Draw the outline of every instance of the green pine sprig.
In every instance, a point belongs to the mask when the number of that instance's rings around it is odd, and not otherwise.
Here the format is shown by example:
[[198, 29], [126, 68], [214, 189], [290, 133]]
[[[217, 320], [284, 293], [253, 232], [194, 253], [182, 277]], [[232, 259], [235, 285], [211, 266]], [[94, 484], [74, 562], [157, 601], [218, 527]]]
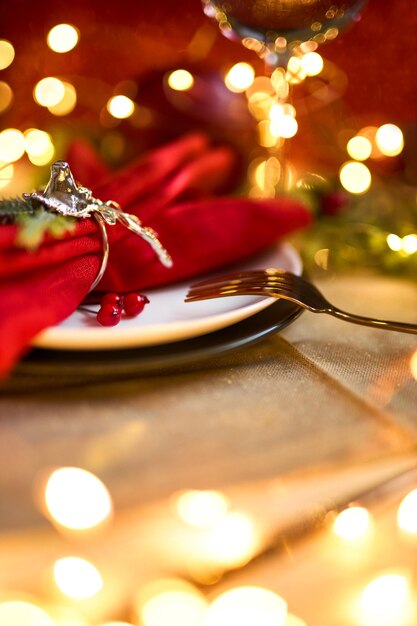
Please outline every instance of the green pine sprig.
[[33, 251], [40, 246], [46, 235], [58, 239], [74, 231], [76, 223], [76, 219], [48, 211], [39, 203], [35, 205], [21, 198], [12, 198], [8, 199], [0, 200], [0, 224], [15, 224], [17, 227], [17, 234], [15, 242], [18, 247], [22, 247], [30, 251]]
[[9, 198], [0, 200], [0, 222], [4, 224], [9, 223], [14, 223], [19, 216], [24, 215], [33, 215], [35, 211], [34, 206], [21, 198]]

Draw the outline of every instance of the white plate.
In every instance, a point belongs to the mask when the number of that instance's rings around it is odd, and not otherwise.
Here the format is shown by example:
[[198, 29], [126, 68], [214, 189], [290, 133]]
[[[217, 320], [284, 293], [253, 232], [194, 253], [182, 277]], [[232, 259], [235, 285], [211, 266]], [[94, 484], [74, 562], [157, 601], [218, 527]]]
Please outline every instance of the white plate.
[[[184, 299], [190, 285], [203, 278], [199, 278], [163, 288], [145, 291], [151, 301], [137, 318], [123, 318], [117, 326], [109, 328], [100, 326], [97, 322], [94, 315], [78, 310], [59, 325], [47, 329], [38, 335], [33, 343], [36, 347], [65, 350], [101, 350], [159, 345], [191, 338], [223, 328], [249, 317], [265, 308], [274, 302], [273, 298], [254, 296], [231, 297], [190, 303], [185, 303]], [[273, 267], [285, 269], [297, 274], [301, 274], [302, 268], [301, 260], [294, 248], [288, 244], [281, 244], [250, 260], [212, 275], [220, 275], [237, 270], [258, 269]]]

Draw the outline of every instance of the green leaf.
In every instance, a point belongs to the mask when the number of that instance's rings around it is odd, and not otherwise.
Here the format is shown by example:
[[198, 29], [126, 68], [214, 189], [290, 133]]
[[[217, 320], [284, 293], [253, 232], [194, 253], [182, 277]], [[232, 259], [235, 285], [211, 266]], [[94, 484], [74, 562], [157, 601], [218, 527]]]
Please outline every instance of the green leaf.
[[21, 215], [17, 216], [18, 234], [15, 242], [18, 247], [22, 247], [32, 251], [39, 247], [47, 234], [54, 238], [62, 238], [65, 234], [75, 231], [76, 220], [72, 218], [48, 212], [41, 208], [36, 211], [33, 215]]

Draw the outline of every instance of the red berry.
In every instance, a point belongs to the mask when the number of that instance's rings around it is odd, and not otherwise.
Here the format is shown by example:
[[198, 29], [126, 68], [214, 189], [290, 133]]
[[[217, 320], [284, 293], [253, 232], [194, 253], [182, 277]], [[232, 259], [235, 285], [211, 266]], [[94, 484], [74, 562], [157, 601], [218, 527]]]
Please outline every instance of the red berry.
[[124, 308], [126, 315], [131, 316], [136, 316], [142, 312], [145, 306], [145, 304], [149, 303], [149, 299], [144, 295], [136, 293], [131, 293], [124, 296]]
[[121, 310], [119, 306], [112, 304], [103, 304], [97, 314], [97, 320], [101, 325], [106, 326], [113, 326], [117, 325], [120, 321], [121, 317]]
[[123, 297], [120, 295], [116, 293], [106, 293], [101, 300], [101, 305], [108, 304], [119, 306], [121, 309], [123, 305]]

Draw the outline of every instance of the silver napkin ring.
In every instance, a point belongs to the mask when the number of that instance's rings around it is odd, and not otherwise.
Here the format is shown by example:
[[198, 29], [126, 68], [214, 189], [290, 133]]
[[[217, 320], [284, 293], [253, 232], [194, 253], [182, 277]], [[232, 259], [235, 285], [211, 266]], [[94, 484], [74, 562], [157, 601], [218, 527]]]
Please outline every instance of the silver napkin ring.
[[102, 259], [100, 268], [88, 292], [93, 291], [101, 280], [107, 267], [109, 255], [109, 243], [106, 225], [114, 225], [118, 222], [146, 241], [156, 253], [161, 263], [166, 267], [172, 267], [173, 263], [169, 254], [160, 242], [154, 230], [148, 227], [143, 227], [141, 221], [136, 216], [122, 211], [120, 205], [114, 201], [103, 202], [93, 197], [91, 190], [77, 184], [66, 161], [56, 161], [51, 167], [51, 174], [50, 179], [44, 190], [40, 190], [27, 194], [23, 194], [24, 199], [29, 202], [37, 202], [47, 209], [65, 216], [71, 216], [81, 220], [92, 216], [96, 219], [102, 238]]

